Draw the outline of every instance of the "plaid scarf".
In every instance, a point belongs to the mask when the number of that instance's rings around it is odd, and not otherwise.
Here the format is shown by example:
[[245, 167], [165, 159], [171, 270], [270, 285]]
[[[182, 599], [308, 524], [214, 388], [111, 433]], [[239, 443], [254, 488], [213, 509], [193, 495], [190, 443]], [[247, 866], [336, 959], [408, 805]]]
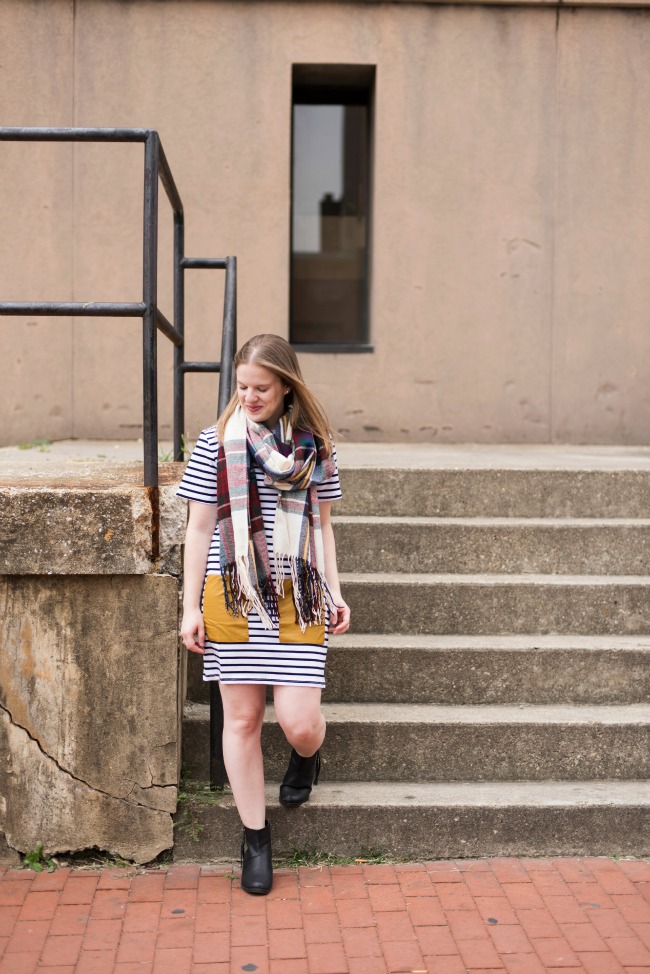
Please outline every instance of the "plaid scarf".
[[[281, 418], [278, 437], [265, 426], [247, 419], [242, 408], [238, 406], [227, 423], [217, 457], [217, 494], [220, 535], [220, 563], [227, 609], [235, 616], [255, 611], [267, 630], [278, 624], [278, 597], [284, 595], [285, 566], [290, 570], [297, 623], [303, 632], [307, 625], [324, 623], [325, 599], [332, 600], [324, 576], [324, 561], [317, 486], [334, 475], [334, 460], [323, 455], [310, 431], [292, 428], [286, 415]], [[271, 567], [257, 483], [252, 463], [259, 465], [265, 473], [265, 485], [279, 489], [273, 536], [274, 572]]]

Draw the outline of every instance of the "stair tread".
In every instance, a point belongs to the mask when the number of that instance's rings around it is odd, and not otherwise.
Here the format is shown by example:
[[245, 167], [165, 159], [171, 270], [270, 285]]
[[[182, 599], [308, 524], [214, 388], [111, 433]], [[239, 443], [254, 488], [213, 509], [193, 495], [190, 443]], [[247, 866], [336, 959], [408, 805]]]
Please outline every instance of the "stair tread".
[[369, 645], [378, 648], [460, 649], [521, 651], [540, 650], [585, 649], [627, 651], [650, 650], [650, 636], [638, 635], [629, 636], [552, 634], [534, 635], [417, 635], [358, 633], [348, 633], [338, 636], [331, 636], [329, 649], [346, 648], [367, 649]]
[[[323, 702], [322, 709], [329, 724], [340, 722], [387, 724], [395, 723], [460, 724], [572, 724], [576, 725], [593, 724], [619, 725], [623, 724], [650, 725], [650, 707], [647, 703], [594, 705], [590, 704], [568, 704], [446, 705], [422, 703], [337, 703]], [[185, 709], [186, 720], [209, 720], [209, 704], [187, 703]], [[265, 712], [265, 722], [275, 722], [274, 706], [268, 705]]]
[[375, 468], [379, 469], [472, 470], [525, 470], [546, 472], [551, 471], [650, 471], [650, 447], [637, 445], [561, 444], [456, 444], [348, 442], [342, 439], [337, 445], [337, 455], [340, 468], [348, 470]]
[[414, 525], [421, 526], [461, 526], [493, 528], [498, 527], [547, 527], [556, 528], [577, 527], [650, 527], [650, 518], [611, 517], [543, 517], [497, 516], [493, 517], [429, 516], [424, 515], [418, 516], [348, 515], [337, 515], [332, 518], [333, 524], [369, 524], [377, 527], [385, 525], [406, 526]]
[[[388, 781], [374, 782], [326, 781], [322, 779], [312, 791], [309, 803], [305, 808], [323, 806], [441, 806], [506, 807], [516, 805], [523, 807], [581, 806], [592, 805], [650, 806], [650, 780], [544, 781], [513, 781], [421, 782]], [[277, 783], [267, 783], [265, 787], [268, 805], [278, 805]], [[231, 793], [226, 791], [218, 807], [235, 805]]]
[[452, 585], [456, 586], [471, 585], [496, 586], [498, 585], [591, 586], [622, 585], [633, 586], [650, 586], [650, 575], [586, 575], [523, 573], [481, 573], [473, 574], [451, 573], [417, 573], [354, 572], [340, 574], [341, 585], [357, 582], [396, 585]]

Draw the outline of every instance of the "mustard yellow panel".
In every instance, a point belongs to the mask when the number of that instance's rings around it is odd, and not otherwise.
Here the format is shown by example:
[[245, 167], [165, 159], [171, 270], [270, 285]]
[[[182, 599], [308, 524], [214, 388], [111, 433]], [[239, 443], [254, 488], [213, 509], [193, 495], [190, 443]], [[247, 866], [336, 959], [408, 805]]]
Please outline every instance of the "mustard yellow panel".
[[203, 610], [204, 621], [207, 640], [218, 643], [245, 643], [249, 641], [248, 619], [240, 615], [236, 617], [227, 611], [225, 602], [223, 582], [221, 575], [208, 575], [205, 584]]
[[295, 605], [293, 601], [292, 584], [289, 580], [285, 579], [284, 589], [285, 593], [284, 598], [279, 600], [279, 642], [283, 644], [301, 644], [324, 645], [325, 639], [325, 625], [317, 625], [307, 626], [303, 633], [296, 619]]

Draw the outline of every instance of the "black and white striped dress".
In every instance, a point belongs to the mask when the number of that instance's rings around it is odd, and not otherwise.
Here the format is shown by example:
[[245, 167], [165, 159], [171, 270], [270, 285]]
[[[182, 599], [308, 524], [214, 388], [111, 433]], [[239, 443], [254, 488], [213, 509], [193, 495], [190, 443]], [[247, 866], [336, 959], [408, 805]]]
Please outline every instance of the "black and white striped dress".
[[[215, 643], [206, 638], [203, 671], [203, 680], [218, 680], [224, 683], [243, 683], [300, 686], [325, 687], [324, 672], [328, 639], [326, 626], [323, 643], [281, 643], [278, 628], [269, 631], [263, 627], [258, 615], [252, 612], [248, 618], [248, 642]], [[178, 496], [194, 501], [216, 505], [217, 441], [215, 427], [202, 431], [187, 466], [177, 492]], [[264, 485], [264, 473], [257, 464], [253, 464], [258, 487], [271, 565], [273, 566], [273, 528], [279, 490]], [[219, 527], [218, 522], [210, 546], [206, 574], [206, 585], [210, 575], [220, 576], [220, 554]], [[335, 475], [323, 484], [318, 486], [319, 501], [334, 501], [342, 496], [337, 469]], [[306, 629], [307, 639], [312, 627]]]

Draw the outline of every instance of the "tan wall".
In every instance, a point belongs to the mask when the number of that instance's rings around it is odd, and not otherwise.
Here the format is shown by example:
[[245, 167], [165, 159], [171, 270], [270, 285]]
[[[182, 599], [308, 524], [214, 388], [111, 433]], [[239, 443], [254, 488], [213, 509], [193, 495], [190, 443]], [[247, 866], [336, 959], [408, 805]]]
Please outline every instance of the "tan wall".
[[[650, 16], [646, 10], [417, 4], [224, 2], [140, 0], [127, 4], [104, 0], [29, 2], [6, 0], [0, 7], [0, 85], [3, 123], [157, 127], [185, 203], [188, 256], [239, 256], [239, 338], [266, 330], [288, 335], [289, 206], [291, 65], [303, 61], [377, 64], [372, 249], [371, 323], [373, 355], [301, 354], [304, 371], [328, 407], [335, 425], [351, 440], [650, 442], [650, 196], [648, 189], [650, 86]], [[68, 296], [78, 300], [138, 300], [141, 286], [141, 147], [46, 147], [22, 159], [30, 217], [22, 223], [23, 197], [9, 191], [12, 233], [0, 239], [0, 294], [16, 298]], [[0, 433], [5, 443], [40, 435], [133, 436], [141, 424], [140, 322], [60, 321], [34, 327], [14, 322], [0, 380], [11, 422]], [[217, 358], [222, 275], [191, 271], [187, 276], [187, 358]], [[205, 376], [188, 378], [186, 428], [191, 437], [213, 417], [217, 380]], [[163, 207], [160, 290], [162, 307], [171, 316], [170, 216]], [[170, 430], [171, 353], [161, 340], [161, 434]], [[59, 351], [45, 345], [55, 329], [65, 339]], [[14, 361], [29, 358], [29, 382]]]
[[[3, 300], [71, 300], [72, 268], [71, 236], [73, 215], [72, 152], [70, 145], [28, 145], [0, 143], [0, 210], [3, 216], [0, 237], [0, 294]], [[72, 1], [49, 4], [8, 2], [0, 5], [0, 125], [73, 125], [72, 79], [73, 69]], [[0, 443], [18, 442], [36, 437], [62, 438], [69, 435], [73, 421], [71, 370], [73, 350], [73, 323], [67, 318], [0, 319], [0, 414], [3, 418]]]

